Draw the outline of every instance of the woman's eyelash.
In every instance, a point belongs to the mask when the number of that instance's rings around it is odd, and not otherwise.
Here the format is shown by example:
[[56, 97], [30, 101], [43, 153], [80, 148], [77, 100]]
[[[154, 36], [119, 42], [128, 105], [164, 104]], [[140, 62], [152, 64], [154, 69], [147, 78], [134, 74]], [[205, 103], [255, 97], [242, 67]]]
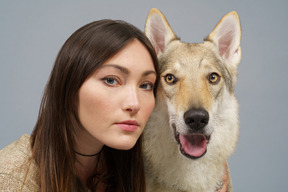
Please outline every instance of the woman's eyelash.
[[103, 78], [100, 80], [105, 81], [103, 82], [110, 86], [115, 86], [121, 83], [119, 81], [117, 78], [117, 77], [112, 76], [108, 76]]
[[[114, 87], [112, 86], [117, 86], [121, 84], [121, 82], [119, 78], [115, 76], [107, 76], [101, 79], [106, 85], [110, 86]], [[145, 82], [141, 84], [140, 87], [141, 88], [148, 91], [152, 91], [154, 88], [154, 83], [150, 82]]]
[[[143, 83], [140, 87], [145, 89], [146, 90], [153, 90], [154, 88], [154, 84], [149, 82], [145, 82], [147, 83]], [[148, 88], [147, 89], [147, 87], [148, 87]]]

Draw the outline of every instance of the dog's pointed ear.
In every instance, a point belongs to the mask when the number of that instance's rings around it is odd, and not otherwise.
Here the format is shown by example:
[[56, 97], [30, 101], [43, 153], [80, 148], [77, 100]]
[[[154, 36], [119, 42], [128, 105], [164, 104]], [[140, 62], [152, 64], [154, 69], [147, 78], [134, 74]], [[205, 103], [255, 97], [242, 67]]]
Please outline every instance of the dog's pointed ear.
[[145, 33], [146, 35], [150, 40], [158, 56], [161, 53], [163, 53], [167, 45], [171, 40], [176, 39], [176, 37], [164, 15], [157, 9], [156, 8], [152, 8], [149, 13], [146, 21], [145, 28]]
[[241, 49], [240, 45], [241, 35], [241, 27], [239, 17], [237, 13], [238, 12], [232, 11], [224, 16], [214, 29], [206, 39], [206, 40], [211, 41], [217, 46], [220, 56], [222, 56], [226, 63], [227, 63], [233, 66], [237, 66], [239, 64], [241, 57]]

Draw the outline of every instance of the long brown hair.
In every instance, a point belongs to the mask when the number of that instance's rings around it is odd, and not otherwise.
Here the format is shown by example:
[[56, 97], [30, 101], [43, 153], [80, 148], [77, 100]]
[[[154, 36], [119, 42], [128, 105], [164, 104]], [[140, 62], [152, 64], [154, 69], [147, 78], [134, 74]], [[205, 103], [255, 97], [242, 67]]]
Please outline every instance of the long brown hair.
[[[83, 129], [78, 116], [78, 93], [79, 89], [85, 80], [99, 67], [108, 59], [114, 55], [135, 38], [141, 42], [148, 50], [153, 60], [155, 69], [158, 75], [158, 68], [157, 57], [151, 44], [143, 32], [132, 25], [123, 21], [103, 20], [93, 22], [82, 27], [76, 31], [69, 37], [60, 50], [57, 57], [44, 92], [37, 122], [31, 136], [31, 144], [33, 153], [33, 157], [40, 170], [41, 192], [55, 191], [53, 192], [83, 191], [84, 189], [76, 175], [75, 167], [76, 157], [74, 151], [74, 142], [77, 135], [77, 130]], [[109, 177], [109, 189], [114, 191], [137, 192], [145, 192], [145, 181], [142, 152], [142, 137], [141, 135], [135, 146], [129, 150], [117, 150], [104, 146], [101, 154], [105, 160]], [[158, 77], [155, 85], [154, 92], [155, 97], [158, 81]], [[93, 186], [92, 182], [86, 186]]]

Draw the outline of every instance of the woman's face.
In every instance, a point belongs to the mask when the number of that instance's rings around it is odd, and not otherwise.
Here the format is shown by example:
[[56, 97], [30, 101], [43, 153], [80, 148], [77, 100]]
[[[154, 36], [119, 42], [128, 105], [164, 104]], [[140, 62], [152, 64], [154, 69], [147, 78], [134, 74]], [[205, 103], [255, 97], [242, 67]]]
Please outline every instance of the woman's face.
[[153, 87], [156, 80], [156, 74], [152, 58], [147, 49], [138, 40], [134, 40], [128, 44], [117, 54], [108, 60], [89, 77], [81, 86], [79, 92], [79, 99], [78, 114], [81, 122], [85, 129], [84, 131], [80, 133], [77, 139], [77, 144], [83, 146], [80, 152], [87, 146], [85, 150], [88, 154], [87, 147], [94, 148], [100, 146], [106, 145], [112, 148], [119, 149], [129, 149], [133, 147], [142, 132], [155, 104], [155, 100], [153, 92]]

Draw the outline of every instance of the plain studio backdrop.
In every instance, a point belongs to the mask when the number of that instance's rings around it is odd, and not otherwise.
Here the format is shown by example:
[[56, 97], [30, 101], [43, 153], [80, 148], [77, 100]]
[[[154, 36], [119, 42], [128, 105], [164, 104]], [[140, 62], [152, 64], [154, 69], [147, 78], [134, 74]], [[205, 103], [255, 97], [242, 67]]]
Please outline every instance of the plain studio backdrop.
[[160, 9], [167, 18], [174, 31], [185, 42], [201, 42], [210, 33], [221, 18], [230, 11], [235, 10], [239, 13], [242, 26], [242, 60], [239, 66], [239, 78], [236, 87], [236, 93], [240, 106], [240, 136], [236, 151], [229, 160], [234, 188], [234, 192], [268, 192], [275, 191], [280, 192], [288, 190], [288, 146], [287, 142], [288, 132], [287, 122], [288, 118], [288, 61], [287, 57], [288, 29], [288, 0], [276, 0], [272, 1], [262, 0], [255, 1], [247, 0], [208, 0], [204, 1], [192, 0], [173, 1], [165, 0], [153, 0], [137, 1], [133, 0], [81, 1], [46, 1], [28, 0], [22, 1], [0, 0], [0, 89], [0, 149], [19, 138], [24, 133], [30, 134], [35, 124], [44, 88], [58, 52], [65, 41], [76, 29], [90, 22], [101, 19], [119, 19], [127, 21], [143, 30], [147, 14], [152, 7]]

